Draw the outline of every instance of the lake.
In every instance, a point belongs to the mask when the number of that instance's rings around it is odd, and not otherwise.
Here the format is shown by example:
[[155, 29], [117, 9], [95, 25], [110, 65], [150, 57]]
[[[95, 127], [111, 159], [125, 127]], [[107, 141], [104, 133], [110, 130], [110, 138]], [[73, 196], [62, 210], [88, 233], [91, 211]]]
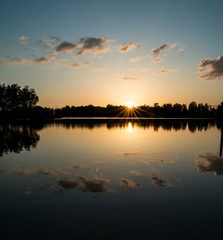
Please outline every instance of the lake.
[[59, 119], [33, 123], [28, 121], [7, 123], [0, 124], [0, 213], [1, 239], [94, 239], [222, 239], [223, 194], [223, 159], [220, 155], [221, 130], [215, 120], [133, 119]]

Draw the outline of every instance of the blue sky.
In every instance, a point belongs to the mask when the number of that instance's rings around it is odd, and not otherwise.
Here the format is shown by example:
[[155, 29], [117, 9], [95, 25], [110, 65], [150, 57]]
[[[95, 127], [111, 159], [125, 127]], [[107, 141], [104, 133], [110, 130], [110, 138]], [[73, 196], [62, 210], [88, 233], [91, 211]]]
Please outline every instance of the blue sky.
[[68, 105], [86, 105], [91, 104], [104, 106], [110, 104], [119, 105], [131, 101], [136, 105], [159, 103], [189, 103], [194, 100], [198, 102], [213, 104], [219, 104], [222, 100], [223, 58], [222, 29], [223, 17], [222, 13], [223, 1], [212, 1], [156, 1], [97, 0], [85, 1], [51, 1], [47, 1], [1, 1], [0, 18], [1, 33], [0, 38], [0, 82], [7, 84], [17, 83], [22, 86], [27, 85], [35, 89], [40, 98], [40, 105], [44, 106], [57, 107]]

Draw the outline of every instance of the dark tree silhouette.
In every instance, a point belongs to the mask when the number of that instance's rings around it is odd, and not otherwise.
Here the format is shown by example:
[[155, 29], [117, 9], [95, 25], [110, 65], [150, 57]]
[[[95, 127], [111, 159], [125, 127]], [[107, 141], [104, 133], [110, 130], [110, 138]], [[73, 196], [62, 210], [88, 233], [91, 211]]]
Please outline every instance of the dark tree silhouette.
[[12, 152], [19, 153], [25, 149], [25, 150], [30, 151], [31, 148], [35, 148], [40, 138], [39, 134], [38, 134], [36, 129], [31, 126], [23, 125], [2, 124], [1, 126], [0, 124], [0, 157], [1, 157], [5, 154]]
[[26, 86], [22, 89], [21, 88], [21, 87], [16, 84], [8, 85], [7, 86], [4, 84], [0, 84], [0, 111], [4, 112], [7, 111], [12, 111], [16, 109], [23, 108], [34, 108], [39, 100], [39, 98], [36, 93], [35, 90]]

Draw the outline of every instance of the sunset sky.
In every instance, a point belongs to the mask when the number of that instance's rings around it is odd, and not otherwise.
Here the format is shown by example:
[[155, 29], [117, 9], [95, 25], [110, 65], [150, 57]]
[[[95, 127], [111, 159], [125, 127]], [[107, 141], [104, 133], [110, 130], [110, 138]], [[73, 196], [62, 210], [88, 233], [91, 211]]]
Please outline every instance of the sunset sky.
[[153, 105], [156, 101], [161, 105], [165, 103], [184, 103], [188, 104], [193, 101], [215, 105], [223, 101], [223, 13], [222, 15], [223, 1], [189, 0], [93, 0], [60, 0], [30, 1], [2, 0], [0, 11], [0, 83], [11, 84], [16, 83], [22, 87], [26, 85], [35, 89], [40, 99], [39, 106], [60, 107], [67, 105], [86, 105], [90, 104], [104, 106], [108, 104], [123, 105], [130, 101], [136, 106], [146, 104]]

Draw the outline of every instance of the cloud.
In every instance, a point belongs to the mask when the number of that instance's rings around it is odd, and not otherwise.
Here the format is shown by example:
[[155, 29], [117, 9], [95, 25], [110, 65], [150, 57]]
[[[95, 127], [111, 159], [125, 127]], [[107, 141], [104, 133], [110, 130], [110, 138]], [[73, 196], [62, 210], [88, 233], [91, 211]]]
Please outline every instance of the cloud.
[[37, 171], [33, 168], [27, 169], [29, 168], [14, 168], [12, 169], [0, 169], [0, 174], [3, 173], [12, 173], [20, 176], [23, 175], [35, 174], [36, 172]]
[[217, 175], [222, 175], [223, 173], [223, 159], [216, 154], [211, 152], [203, 152], [205, 153], [201, 153], [197, 154], [197, 156], [204, 159], [205, 161], [196, 160], [195, 163], [196, 166], [199, 173], [201, 173], [214, 172], [216, 176]]
[[212, 59], [208, 58], [204, 59], [201, 60], [198, 66], [198, 69], [201, 69], [196, 73], [201, 73], [207, 71], [207, 72], [200, 76], [201, 79], [209, 81], [218, 80], [222, 80], [223, 78], [223, 56], [220, 56], [216, 59]]
[[0, 59], [0, 65], [7, 65], [7, 61], [4, 59]]
[[55, 46], [55, 44], [51, 43], [46, 43], [48, 44], [44, 44], [43, 47], [48, 48], [54, 48]]
[[20, 45], [26, 45], [28, 43], [24, 41], [20, 41], [19, 44]]
[[155, 48], [153, 48], [151, 52], [153, 55], [153, 62], [159, 62], [161, 61], [160, 56], [161, 53], [166, 50], [172, 48], [176, 46], [176, 43], [167, 43], [165, 44], [164, 44]]
[[132, 151], [130, 152], [125, 152], [119, 153], [122, 155], [126, 157], [129, 156], [139, 154], [139, 152], [137, 151]]
[[184, 48], [181, 48], [175, 51], [177, 52], [180, 53], [178, 52], [183, 52], [184, 50]]
[[78, 63], [74, 63], [70, 65], [75, 68], [80, 68], [82, 66]]
[[55, 175], [55, 172], [52, 170], [45, 168], [39, 168], [38, 171], [39, 174], [48, 175]]
[[134, 62], [141, 60], [143, 57], [136, 56], [135, 58], [130, 58], [129, 61]]
[[139, 186], [139, 184], [135, 183], [132, 181], [128, 179], [122, 178], [124, 179], [120, 179], [120, 185], [123, 186], [131, 188], [135, 188]]
[[167, 74], [168, 73], [177, 71], [177, 69], [165, 69], [163, 70], [149, 73], [155, 75]]
[[35, 62], [35, 63], [39, 64], [43, 64], [51, 62], [51, 59], [43, 57], [39, 58], [38, 58], [34, 60]]
[[36, 172], [37, 171], [33, 168], [29, 169], [25, 168], [24, 169], [22, 168], [19, 168], [11, 170], [11, 172], [17, 174], [18, 175], [22, 175], [35, 174]]
[[27, 59], [15, 58], [17, 57], [13, 58], [9, 60], [4, 59], [0, 59], [0, 65], [10, 66], [15, 65], [24, 64], [28, 64], [32, 63], [32, 60]]
[[28, 39], [28, 37], [22, 36], [18, 38], [19, 40], [23, 41], [24, 39], [24, 41]]
[[136, 176], [141, 176], [142, 175], [141, 172], [133, 170], [134, 171], [130, 171], [129, 173]]
[[169, 181], [166, 180], [161, 178], [159, 175], [160, 172], [156, 170], [152, 170], [151, 175], [150, 173], [150, 177], [152, 184], [161, 186], [162, 187], [172, 187], [172, 186]]
[[145, 160], [137, 160], [138, 163], [146, 165], [150, 165], [150, 162]]
[[130, 77], [125, 77], [123, 78], [122, 79], [122, 80], [135, 81], [139, 81], [141, 79]]
[[84, 62], [84, 65], [87, 67], [92, 66], [94, 64], [89, 61], [85, 61], [87, 62]]
[[9, 62], [9, 64], [21, 64], [30, 63], [33, 61], [31, 60], [16, 58], [12, 58]]
[[50, 40], [50, 41], [57, 42], [55, 41], [59, 41], [61, 40], [57, 37], [52, 37], [51, 35]]
[[70, 52], [77, 48], [78, 46], [78, 44], [75, 44], [68, 42], [65, 41], [61, 43], [57, 46], [56, 47], [56, 51], [59, 52], [63, 52], [65, 53]]
[[109, 188], [104, 185], [106, 184], [110, 184], [110, 180], [103, 178], [94, 178], [92, 179], [86, 178], [82, 176], [78, 176], [80, 180], [84, 183], [84, 188], [83, 186], [82, 190], [92, 192], [109, 192], [110, 190]]
[[105, 38], [83, 38], [78, 42], [82, 45], [78, 53], [76, 54], [80, 56], [86, 53], [86, 52], [90, 52], [94, 54], [98, 54], [99, 53], [108, 51], [110, 48], [110, 46], [104, 47], [102, 46], [105, 44], [109, 43], [110, 41], [109, 39]]
[[119, 51], [122, 52], [127, 52], [134, 49], [135, 48], [139, 47], [141, 45], [133, 42], [130, 42], [130, 43], [122, 45], [120, 47]]
[[149, 161], [152, 162], [158, 162], [162, 164], [173, 163], [174, 163], [174, 161], [163, 159], [153, 159]]
[[70, 189], [74, 188], [79, 187], [79, 182], [76, 181], [72, 179], [67, 179], [63, 180], [59, 180], [59, 184], [65, 189]]

